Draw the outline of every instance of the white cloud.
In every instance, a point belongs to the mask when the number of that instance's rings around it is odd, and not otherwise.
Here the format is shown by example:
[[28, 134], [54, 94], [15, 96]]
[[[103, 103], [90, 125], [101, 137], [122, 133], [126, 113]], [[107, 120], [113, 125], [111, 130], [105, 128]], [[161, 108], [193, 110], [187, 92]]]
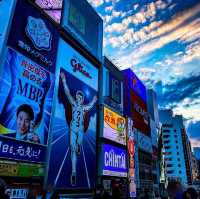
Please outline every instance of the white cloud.
[[135, 10], [139, 7], [139, 4], [134, 4], [133, 7], [134, 11]]
[[105, 9], [106, 12], [111, 12], [113, 10], [113, 6], [107, 6]]
[[104, 0], [87, 0], [92, 6], [97, 7], [103, 4], [104, 2]]
[[190, 140], [192, 148], [197, 147], [199, 147], [200, 145], [200, 139], [190, 138]]

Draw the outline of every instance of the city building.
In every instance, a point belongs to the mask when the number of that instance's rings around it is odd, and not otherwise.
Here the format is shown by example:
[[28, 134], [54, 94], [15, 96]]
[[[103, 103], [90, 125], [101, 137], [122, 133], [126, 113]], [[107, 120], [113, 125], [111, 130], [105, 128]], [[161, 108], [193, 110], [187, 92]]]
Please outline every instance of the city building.
[[153, 180], [154, 192], [156, 195], [159, 194], [160, 190], [159, 191], [160, 175], [160, 161], [158, 161], [158, 155], [159, 151], [158, 146], [158, 140], [160, 132], [160, 126], [158, 108], [157, 97], [155, 91], [152, 89], [148, 89], [147, 92], [147, 103], [148, 111], [150, 118], [150, 122], [151, 136], [153, 149], [152, 158], [152, 172]]
[[192, 171], [191, 166], [191, 149], [188, 137], [186, 133], [185, 128], [183, 123], [183, 119], [181, 115], [177, 115], [173, 116], [173, 113], [171, 109], [167, 110], [160, 110], [159, 112], [160, 122], [162, 123], [162, 127], [161, 132], [163, 149], [162, 149], [165, 168], [165, 172], [167, 179], [168, 182], [172, 180], [176, 180], [181, 182], [183, 185], [187, 185], [191, 184], [192, 180], [191, 175]]
[[137, 191], [137, 195], [146, 191], [152, 193], [154, 188], [153, 187], [153, 177], [152, 170], [153, 160], [152, 158], [153, 150], [151, 137], [150, 120], [147, 107], [147, 95], [146, 88], [139, 78], [135, 74], [131, 69], [127, 69], [122, 71], [124, 78], [124, 113], [133, 121], [133, 125], [135, 133], [135, 170]]
[[193, 183], [194, 183], [198, 181], [200, 181], [199, 165], [199, 162], [196, 158], [194, 154], [192, 154], [192, 179]]

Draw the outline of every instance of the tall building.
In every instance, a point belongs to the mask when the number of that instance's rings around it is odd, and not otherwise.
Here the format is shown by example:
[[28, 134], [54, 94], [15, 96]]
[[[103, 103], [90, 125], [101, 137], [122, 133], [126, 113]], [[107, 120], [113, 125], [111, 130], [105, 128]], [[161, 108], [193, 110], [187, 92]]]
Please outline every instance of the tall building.
[[199, 165], [198, 161], [195, 156], [196, 155], [192, 154], [192, 175], [193, 183], [197, 181], [199, 181]]
[[153, 163], [152, 156], [153, 150], [152, 145], [150, 125], [150, 119], [147, 108], [147, 93], [146, 88], [139, 78], [135, 74], [131, 69], [127, 69], [122, 71], [124, 76], [124, 112], [128, 117], [132, 119], [133, 123], [133, 126], [135, 130], [135, 168], [136, 176], [137, 194], [144, 193], [145, 190], [148, 190], [149, 193], [153, 192], [153, 182], [152, 167]]
[[170, 110], [161, 110], [159, 111], [160, 121], [162, 123], [162, 127], [161, 131], [163, 148], [163, 155], [165, 167], [165, 173], [168, 181], [175, 180], [180, 181], [183, 185], [191, 184], [192, 180], [191, 175], [191, 148], [188, 137], [186, 133], [185, 128], [183, 123], [183, 119], [181, 115], [177, 115], [173, 116], [173, 112], [169, 109]]

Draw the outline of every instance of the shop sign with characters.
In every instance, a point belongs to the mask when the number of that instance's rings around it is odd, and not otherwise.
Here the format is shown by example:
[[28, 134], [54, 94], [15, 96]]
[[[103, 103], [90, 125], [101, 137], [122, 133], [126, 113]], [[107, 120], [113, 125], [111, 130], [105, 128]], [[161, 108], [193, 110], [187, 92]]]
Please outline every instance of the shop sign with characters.
[[126, 130], [125, 123], [126, 125], [125, 118], [116, 113], [105, 107], [104, 108], [104, 124], [103, 137], [121, 144], [126, 145]]

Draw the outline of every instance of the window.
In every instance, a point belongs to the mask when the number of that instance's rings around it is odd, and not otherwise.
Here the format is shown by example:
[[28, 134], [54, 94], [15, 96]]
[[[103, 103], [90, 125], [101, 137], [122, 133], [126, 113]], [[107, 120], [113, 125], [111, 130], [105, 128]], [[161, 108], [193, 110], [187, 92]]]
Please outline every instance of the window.
[[171, 131], [166, 129], [164, 130], [162, 131], [164, 132], [169, 132]]
[[176, 142], [177, 143], [178, 143], [177, 139]]
[[180, 158], [177, 158], [178, 161], [180, 161]]
[[174, 135], [175, 138], [177, 138], [177, 135]]
[[167, 140], [163, 140], [165, 141], [162, 143], [167, 144], [171, 141]]
[[170, 149], [172, 147], [168, 146], [163, 147], [166, 149]]
[[172, 170], [169, 170], [168, 169], [167, 174], [171, 174], [175, 171]]
[[178, 167], [181, 167], [181, 164], [178, 164]]
[[179, 155], [179, 152], [177, 152], [177, 155]]
[[173, 167], [173, 164], [168, 164], [165, 166], [169, 167]]
[[183, 172], [179, 171], [179, 175], [180, 174]]
[[176, 132], [176, 130], [173, 131]]
[[176, 149], [179, 149], [178, 145], [177, 147], [176, 145]]
[[163, 135], [163, 138], [169, 138], [171, 136], [169, 135]]

